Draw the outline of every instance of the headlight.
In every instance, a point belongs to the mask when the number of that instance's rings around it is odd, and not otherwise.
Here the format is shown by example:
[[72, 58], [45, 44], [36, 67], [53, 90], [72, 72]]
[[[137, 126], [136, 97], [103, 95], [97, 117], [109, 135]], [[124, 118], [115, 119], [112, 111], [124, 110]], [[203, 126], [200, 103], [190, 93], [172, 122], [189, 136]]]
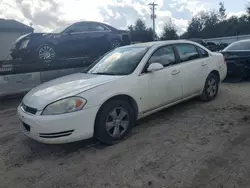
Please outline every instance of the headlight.
[[78, 97], [69, 97], [55, 102], [50, 104], [47, 106], [45, 108], [42, 113], [42, 115], [56, 115], [60, 114], [69, 113], [81, 110], [87, 102], [85, 99]]
[[20, 48], [21, 49], [25, 49], [27, 46], [29, 42], [29, 40], [26, 40], [22, 42]]

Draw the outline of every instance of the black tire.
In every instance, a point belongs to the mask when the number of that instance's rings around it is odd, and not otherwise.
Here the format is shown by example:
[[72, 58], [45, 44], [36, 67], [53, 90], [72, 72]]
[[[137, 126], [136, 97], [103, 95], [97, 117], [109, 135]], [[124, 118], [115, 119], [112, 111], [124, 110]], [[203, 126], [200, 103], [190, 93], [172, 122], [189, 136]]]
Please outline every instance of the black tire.
[[[43, 44], [39, 46], [36, 51], [36, 59], [39, 61], [46, 62], [50, 62], [56, 59], [56, 50], [54, 46], [49, 44]], [[47, 57], [42, 58], [41, 56], [41, 52], [43, 49], [47, 49], [45, 48], [50, 49], [50, 57], [48, 57], [46, 58]]]
[[113, 49], [120, 47], [122, 45], [121, 41], [117, 40], [112, 40], [110, 44], [110, 48]]
[[[128, 102], [124, 100], [115, 99], [108, 102], [101, 107], [96, 118], [95, 125], [95, 137], [101, 141], [103, 143], [111, 145], [119, 142], [122, 140], [126, 139], [128, 135], [131, 131], [135, 122], [135, 114], [132, 108]], [[115, 110], [119, 116], [119, 109], [126, 111], [127, 115], [124, 116], [124, 122], [128, 119], [128, 123], [126, 129], [127, 130], [123, 129], [123, 126], [113, 125], [109, 127], [113, 127], [108, 130], [108, 125], [109, 125], [115, 122], [110, 114]], [[116, 128], [122, 134], [120, 135], [115, 136], [112, 134], [112, 130], [114, 134]]]
[[[218, 76], [214, 75], [216, 74], [210, 73], [207, 78], [205, 84], [202, 95], [200, 96], [201, 100], [209, 102], [207, 101], [209, 101], [213, 100], [217, 95], [219, 87], [219, 80]], [[211, 85], [211, 83], [214, 83], [214, 85]]]

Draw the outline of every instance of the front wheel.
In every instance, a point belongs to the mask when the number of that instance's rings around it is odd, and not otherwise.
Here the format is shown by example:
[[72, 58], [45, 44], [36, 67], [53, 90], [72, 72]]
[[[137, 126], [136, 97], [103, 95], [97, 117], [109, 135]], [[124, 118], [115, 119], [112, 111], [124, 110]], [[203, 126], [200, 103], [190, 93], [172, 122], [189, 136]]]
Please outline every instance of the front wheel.
[[114, 144], [124, 139], [125, 139], [132, 129], [133, 125], [134, 125], [135, 119], [133, 110], [127, 101], [123, 100], [113, 100], [103, 105], [100, 110], [97, 116], [97, 118], [95, 124], [95, 136], [102, 142], [108, 144]]
[[37, 49], [37, 56], [38, 60], [45, 62], [49, 62], [55, 59], [56, 58], [56, 54], [54, 46], [47, 44], [46, 44], [39, 46]]
[[217, 95], [219, 87], [219, 79], [215, 74], [211, 73], [210, 73], [207, 78], [205, 84], [202, 95], [201, 94], [201, 99], [204, 101], [210, 101], [214, 99]]

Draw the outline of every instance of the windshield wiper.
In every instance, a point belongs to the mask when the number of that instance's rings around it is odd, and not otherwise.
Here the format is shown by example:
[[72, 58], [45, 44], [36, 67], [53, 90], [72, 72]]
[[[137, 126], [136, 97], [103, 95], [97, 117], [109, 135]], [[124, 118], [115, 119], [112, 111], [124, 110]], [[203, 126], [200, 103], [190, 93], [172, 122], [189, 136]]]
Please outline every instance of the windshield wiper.
[[89, 73], [92, 74], [105, 75], [116, 75], [116, 73], [108, 72], [97, 72], [95, 73]]

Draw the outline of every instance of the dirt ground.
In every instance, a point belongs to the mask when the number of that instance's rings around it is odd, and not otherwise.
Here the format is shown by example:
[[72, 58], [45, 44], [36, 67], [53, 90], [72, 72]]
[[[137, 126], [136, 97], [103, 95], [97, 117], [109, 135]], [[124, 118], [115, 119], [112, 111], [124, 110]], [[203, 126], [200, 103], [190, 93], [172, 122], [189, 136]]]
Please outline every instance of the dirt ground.
[[250, 187], [250, 83], [222, 83], [218, 97], [213, 102], [204, 103], [196, 99], [175, 106], [139, 121], [130, 138], [118, 144], [111, 146], [105, 146], [92, 139], [67, 145], [45, 145], [32, 140], [23, 135], [19, 129], [19, 122], [16, 115], [16, 108], [21, 99], [6, 100], [0, 104], [0, 188], [100, 188], [104, 187], [119, 188], [145, 188], [149, 187], [156, 188], [194, 188], [198, 187], [205, 188], [243, 188]]

